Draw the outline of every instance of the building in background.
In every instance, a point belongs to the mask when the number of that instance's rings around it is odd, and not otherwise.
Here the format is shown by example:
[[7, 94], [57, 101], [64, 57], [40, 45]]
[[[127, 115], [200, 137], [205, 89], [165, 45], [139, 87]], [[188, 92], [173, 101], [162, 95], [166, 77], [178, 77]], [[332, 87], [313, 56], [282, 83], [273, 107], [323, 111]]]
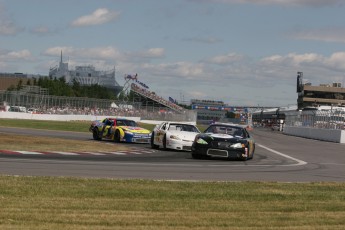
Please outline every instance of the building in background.
[[114, 90], [116, 95], [121, 91], [123, 87], [119, 85], [115, 78], [115, 68], [111, 70], [104, 71], [96, 70], [94, 66], [90, 65], [84, 66], [76, 66], [74, 70], [69, 70], [68, 63], [63, 63], [62, 53], [61, 51], [61, 55], [59, 65], [54, 67], [51, 67], [49, 71], [49, 76], [55, 78], [65, 77], [66, 83], [71, 84], [75, 81], [79, 83], [80, 85], [85, 86], [98, 85]]
[[26, 84], [28, 79], [27, 75], [26, 74], [18, 73], [0, 73], [0, 90], [6, 90], [11, 87], [15, 87], [19, 84], [20, 80], [21, 82]]
[[7, 90], [10, 88], [17, 88], [17, 86], [22, 86], [33, 83], [31, 79], [35, 78], [37, 79], [43, 76], [39, 75], [40, 74], [34, 74], [14, 73], [0, 73], [0, 90]]
[[[197, 119], [198, 123], [202, 123], [207, 124], [214, 122], [231, 122], [238, 123], [245, 122], [247, 113], [248, 113], [248, 108], [235, 106], [230, 106], [226, 105], [223, 101], [203, 100], [196, 99], [192, 99], [191, 102], [191, 109], [197, 111]], [[230, 120], [226, 118], [226, 114], [230, 112], [237, 114], [235, 118]]]
[[314, 86], [310, 83], [303, 83], [303, 72], [297, 72], [297, 91], [298, 95], [297, 104], [299, 111], [307, 107], [331, 106], [345, 106], [345, 88], [343, 88], [341, 83], [323, 84], [318, 85], [320, 86]]

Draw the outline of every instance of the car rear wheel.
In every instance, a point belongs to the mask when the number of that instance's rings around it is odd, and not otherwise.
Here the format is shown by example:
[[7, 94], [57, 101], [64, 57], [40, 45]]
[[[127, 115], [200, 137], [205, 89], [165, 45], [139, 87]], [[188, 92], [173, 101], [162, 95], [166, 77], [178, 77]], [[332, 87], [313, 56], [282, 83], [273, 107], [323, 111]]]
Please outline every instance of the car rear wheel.
[[246, 161], [251, 158], [249, 158], [250, 149], [248, 148], [247, 152], [248, 150], [247, 155], [246, 157], [241, 156], [240, 158], [241, 159], [239, 160]]
[[93, 130], [93, 139], [96, 140], [101, 140], [102, 139], [99, 134], [99, 132], [97, 128], [96, 128], [94, 129]]
[[193, 159], [201, 159], [201, 156], [198, 154], [192, 152], [191, 154]]
[[245, 161], [249, 160], [248, 159], [248, 157], [241, 157], [240, 160]]
[[251, 159], [253, 159], [255, 150], [255, 145], [253, 145], [253, 149], [252, 154], [250, 158]]
[[154, 144], [154, 133], [152, 133], [151, 138], [151, 148], [154, 149], [158, 149], [159, 147], [159, 146]]
[[114, 142], [115, 142], [119, 143], [120, 141], [120, 134], [119, 130], [116, 130], [115, 134], [114, 135]]
[[166, 142], [166, 135], [164, 135], [163, 140], [163, 149], [166, 150], [167, 149], [166, 144], [167, 140]]

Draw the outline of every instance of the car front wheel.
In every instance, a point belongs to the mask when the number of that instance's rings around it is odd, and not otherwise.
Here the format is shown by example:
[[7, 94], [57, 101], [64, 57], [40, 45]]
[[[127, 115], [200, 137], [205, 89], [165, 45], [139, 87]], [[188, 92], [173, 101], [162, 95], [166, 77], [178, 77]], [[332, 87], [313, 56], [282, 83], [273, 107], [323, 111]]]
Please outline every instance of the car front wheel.
[[159, 147], [159, 146], [154, 144], [154, 133], [152, 133], [151, 138], [151, 148], [154, 149], [158, 149]]

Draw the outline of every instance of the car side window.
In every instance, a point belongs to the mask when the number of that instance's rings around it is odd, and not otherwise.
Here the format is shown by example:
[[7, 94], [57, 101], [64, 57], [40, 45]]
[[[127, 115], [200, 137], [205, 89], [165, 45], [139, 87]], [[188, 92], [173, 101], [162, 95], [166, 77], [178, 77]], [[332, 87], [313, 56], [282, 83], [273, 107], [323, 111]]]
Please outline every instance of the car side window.
[[107, 118], [104, 122], [105, 125], [107, 126], [111, 125], [112, 122], [108, 119]]
[[174, 124], [170, 125], [168, 129], [171, 130], [177, 130], [181, 131], [182, 127], [179, 125]]
[[218, 133], [217, 130], [216, 126], [211, 126], [204, 132], [207, 133]]
[[162, 130], [166, 130], [166, 124], [164, 124], [161, 128]]
[[246, 138], [250, 138], [250, 137], [249, 133], [245, 130], [244, 131], [244, 137]]

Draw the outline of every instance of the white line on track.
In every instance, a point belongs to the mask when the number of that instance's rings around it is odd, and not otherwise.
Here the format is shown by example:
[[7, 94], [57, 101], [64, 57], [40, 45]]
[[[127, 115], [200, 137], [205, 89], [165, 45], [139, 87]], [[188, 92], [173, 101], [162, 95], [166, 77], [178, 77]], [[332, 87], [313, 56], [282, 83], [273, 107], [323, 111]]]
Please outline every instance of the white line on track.
[[143, 150], [139, 152], [144, 153], [149, 153], [147, 154], [152, 153], [155, 151], [153, 151], [147, 150]]
[[80, 154], [69, 152], [64, 152], [58, 151], [54, 151], [51, 153], [55, 153], [63, 155], [78, 155]]
[[322, 165], [332, 165], [341, 166], [345, 165], [345, 164], [339, 163], [319, 163]]
[[[257, 144], [258, 146], [267, 150], [271, 152], [281, 156], [297, 162], [297, 164], [292, 164], [296, 166], [303, 165], [307, 164], [307, 162], [294, 158], [290, 156], [277, 151], [267, 147], [260, 144]], [[283, 166], [292, 166], [291, 164], [289, 165], [280, 165]]]
[[25, 151], [16, 151], [19, 153], [24, 154], [37, 155], [41, 155], [43, 154], [39, 152]]
[[[123, 162], [121, 163], [119, 162], [116, 164], [121, 165], [145, 165], [158, 166], [156, 165], [163, 166], [179, 166], [186, 167], [184, 166], [195, 167], [201, 167], [199, 166], [206, 167], [241, 167], [245, 166], [246, 167], [250, 166], [255, 167], [279, 166], [298, 166], [305, 165], [308, 163], [306, 162], [298, 159], [285, 154], [265, 146], [260, 144], [257, 144], [257, 146], [262, 148], [273, 153], [286, 158], [292, 160], [296, 162], [296, 164], [278, 165], [267, 164], [263, 165], [252, 165], [248, 164], [246, 165], [240, 164], [241, 165], [236, 165], [208, 164], [210, 165], [202, 164], [189, 164], [179, 163], [175, 164], [171, 163], [140, 163], [136, 162], [136, 163]], [[55, 153], [63, 155], [78, 155], [80, 154], [70, 152], [54, 151], [51, 153]], [[22, 154], [32, 154], [39, 155], [44, 154], [39, 152], [25, 151], [16, 151]], [[117, 152], [110, 152], [107, 154], [121, 155], [125, 155], [129, 153], [127, 152], [115, 151]], [[86, 153], [96, 155], [108, 155], [104, 153], [89, 152], [84, 152]], [[133, 154], [140, 154], [142, 153], [130, 152]], [[344, 165], [342, 164], [333, 164], [336, 165]]]
[[137, 152], [133, 151], [133, 152], [130, 153], [132, 154], [139, 155], [143, 153], [141, 152]]
[[110, 154], [119, 155], [126, 155], [126, 153], [122, 152], [109, 152]]
[[103, 156], [108, 154], [94, 152], [82, 152], [84, 153], [97, 156]]

